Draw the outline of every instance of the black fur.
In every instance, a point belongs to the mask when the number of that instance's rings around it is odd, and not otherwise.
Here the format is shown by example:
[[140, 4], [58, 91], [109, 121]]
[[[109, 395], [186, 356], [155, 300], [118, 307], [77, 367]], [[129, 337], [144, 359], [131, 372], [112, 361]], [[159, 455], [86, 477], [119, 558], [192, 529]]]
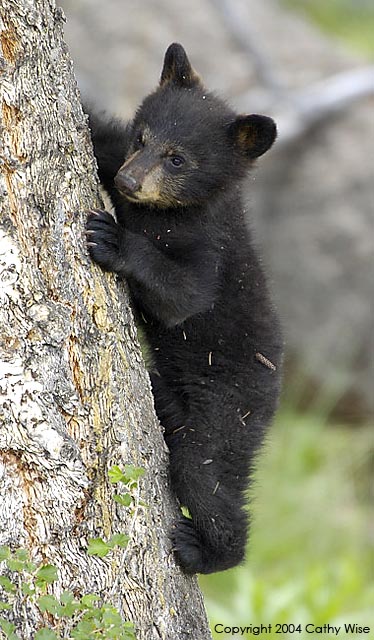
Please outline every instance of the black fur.
[[145, 99], [129, 126], [90, 115], [90, 126], [101, 179], [115, 206], [117, 221], [107, 212], [90, 211], [87, 226], [89, 251], [93, 259], [105, 269], [116, 272], [127, 279], [138, 315], [142, 322], [153, 354], [154, 368], [151, 374], [157, 414], [165, 430], [165, 438], [170, 450], [170, 472], [172, 485], [180, 503], [188, 507], [192, 519], [181, 517], [172, 536], [178, 560], [185, 571], [208, 573], [230, 568], [243, 560], [249, 518], [244, 509], [246, 491], [256, 452], [275, 410], [279, 393], [282, 346], [279, 324], [269, 297], [266, 281], [247, 229], [239, 185], [250, 167], [252, 160], [270, 147], [276, 136], [274, 122], [263, 115], [238, 116], [221, 100], [205, 90], [192, 68], [182, 46], [174, 44], [167, 50], [159, 88]]

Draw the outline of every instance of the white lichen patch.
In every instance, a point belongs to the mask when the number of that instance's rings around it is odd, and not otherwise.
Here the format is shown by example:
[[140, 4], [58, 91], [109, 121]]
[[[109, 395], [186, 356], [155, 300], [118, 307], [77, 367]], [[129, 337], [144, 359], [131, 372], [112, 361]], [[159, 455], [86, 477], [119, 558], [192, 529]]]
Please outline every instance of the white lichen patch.
[[38, 423], [35, 429], [33, 434], [34, 438], [38, 440], [39, 444], [54, 458], [58, 458], [65, 441], [64, 439], [55, 429], [51, 428], [49, 424], [44, 421]]
[[44, 322], [48, 320], [50, 312], [48, 306], [44, 304], [34, 304], [29, 308], [28, 312], [31, 318], [36, 322]]
[[9, 106], [15, 104], [16, 99], [17, 95], [16, 92], [16, 88], [14, 84], [7, 80], [3, 80], [1, 84], [1, 91], [0, 96], [2, 100], [3, 101]]
[[20, 256], [19, 250], [13, 238], [6, 233], [4, 229], [0, 229], [0, 303], [5, 306], [10, 300], [17, 303], [19, 299], [19, 294], [16, 288], [16, 284], [19, 278], [22, 267], [22, 262]]
[[43, 420], [42, 411], [36, 400], [43, 388], [41, 384], [30, 376], [27, 376], [20, 356], [16, 357], [12, 360], [0, 360], [0, 404], [5, 421], [10, 420], [17, 425], [17, 429], [13, 432], [6, 429], [0, 430], [0, 448], [17, 448], [18, 444], [22, 444], [23, 430], [30, 423], [36, 424]]

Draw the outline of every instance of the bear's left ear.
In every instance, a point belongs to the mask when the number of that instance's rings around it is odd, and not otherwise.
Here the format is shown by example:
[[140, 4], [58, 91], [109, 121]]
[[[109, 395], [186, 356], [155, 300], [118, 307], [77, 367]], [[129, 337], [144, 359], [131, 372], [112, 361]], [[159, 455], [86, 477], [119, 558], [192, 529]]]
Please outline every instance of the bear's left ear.
[[250, 159], [254, 159], [265, 153], [272, 145], [275, 140], [277, 133], [275, 122], [269, 117], [255, 114], [239, 116], [228, 126], [229, 134], [234, 140], [237, 145], [246, 156]]
[[193, 69], [189, 61], [186, 53], [181, 44], [173, 43], [168, 48], [165, 54], [163, 67], [160, 80], [160, 87], [170, 82], [180, 86], [188, 88], [200, 83], [200, 79], [197, 73]]

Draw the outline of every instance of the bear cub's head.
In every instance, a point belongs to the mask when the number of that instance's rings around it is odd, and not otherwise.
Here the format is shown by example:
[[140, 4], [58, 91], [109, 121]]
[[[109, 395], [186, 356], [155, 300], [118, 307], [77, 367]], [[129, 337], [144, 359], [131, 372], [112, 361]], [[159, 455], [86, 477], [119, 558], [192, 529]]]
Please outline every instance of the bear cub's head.
[[129, 201], [167, 208], [202, 204], [216, 193], [226, 189], [244, 176], [251, 163], [270, 148], [276, 138], [276, 125], [270, 117], [259, 115], [238, 115], [219, 98], [205, 89], [199, 77], [193, 69], [182, 46], [174, 42], [166, 51], [159, 87], [145, 99], [139, 108], [131, 125], [131, 141], [126, 159], [115, 178], [116, 187]]

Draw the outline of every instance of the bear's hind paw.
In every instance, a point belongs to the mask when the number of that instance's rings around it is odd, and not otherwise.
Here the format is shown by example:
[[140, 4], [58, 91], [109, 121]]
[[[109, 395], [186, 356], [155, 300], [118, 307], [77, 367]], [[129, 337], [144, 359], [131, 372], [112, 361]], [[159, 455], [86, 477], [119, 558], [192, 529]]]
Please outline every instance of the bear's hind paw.
[[175, 529], [172, 534], [173, 549], [176, 555], [178, 563], [185, 572], [190, 574], [197, 573], [204, 573], [203, 569], [202, 546], [197, 532], [191, 519], [184, 516], [178, 521]]

